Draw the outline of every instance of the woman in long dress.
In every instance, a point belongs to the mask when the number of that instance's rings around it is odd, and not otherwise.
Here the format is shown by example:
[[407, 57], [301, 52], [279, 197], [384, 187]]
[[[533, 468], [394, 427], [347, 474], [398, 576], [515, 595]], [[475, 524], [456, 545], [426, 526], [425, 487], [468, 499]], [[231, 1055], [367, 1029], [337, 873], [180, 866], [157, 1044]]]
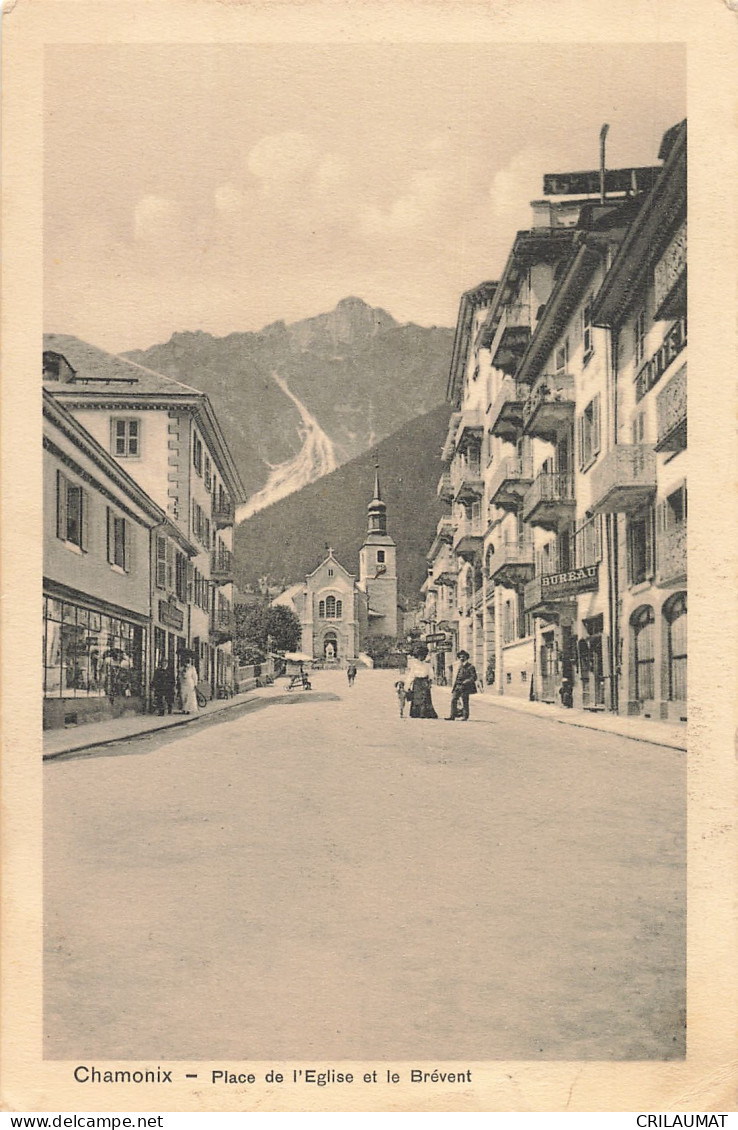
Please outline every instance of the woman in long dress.
[[409, 658], [405, 676], [410, 704], [409, 717], [414, 718], [429, 718], [434, 719], [438, 717], [433, 705], [431, 695], [431, 686], [434, 675], [432, 665], [427, 659], [429, 650], [425, 647], [421, 647]]
[[180, 687], [183, 711], [187, 714], [195, 714], [199, 711], [196, 693], [198, 678], [197, 671], [192, 661], [189, 660], [182, 673], [180, 683]]

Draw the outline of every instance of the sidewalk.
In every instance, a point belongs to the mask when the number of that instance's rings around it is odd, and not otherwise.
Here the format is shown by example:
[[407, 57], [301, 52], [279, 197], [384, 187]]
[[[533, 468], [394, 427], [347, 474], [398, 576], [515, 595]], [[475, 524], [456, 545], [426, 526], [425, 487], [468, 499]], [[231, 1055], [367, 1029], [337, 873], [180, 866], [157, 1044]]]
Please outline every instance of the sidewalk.
[[184, 726], [214, 714], [224, 712], [265, 696], [274, 691], [273, 687], [248, 690], [229, 699], [220, 699], [209, 702], [195, 716], [178, 713], [162, 716], [146, 714], [138, 714], [62, 729], [46, 730], [43, 735], [43, 760], [51, 759], [64, 754], [113, 743], [159, 730]]
[[687, 724], [667, 722], [639, 717], [627, 717], [604, 712], [594, 712], [569, 709], [553, 704], [534, 702], [525, 699], [488, 693], [472, 697], [470, 705], [472, 717], [480, 711], [486, 715], [498, 708], [543, 718], [550, 721], [570, 726], [615, 734], [635, 740], [680, 750], [687, 750]]

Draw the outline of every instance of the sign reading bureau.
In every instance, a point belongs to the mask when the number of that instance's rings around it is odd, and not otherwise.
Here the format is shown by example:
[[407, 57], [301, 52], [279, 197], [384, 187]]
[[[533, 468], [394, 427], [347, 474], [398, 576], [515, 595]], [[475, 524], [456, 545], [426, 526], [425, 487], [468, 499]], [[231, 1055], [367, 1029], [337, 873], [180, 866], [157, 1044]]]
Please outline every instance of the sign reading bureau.
[[598, 589], [598, 572], [599, 566], [597, 565], [586, 566], [560, 573], [541, 576], [540, 580], [542, 597], [546, 599], [556, 599]]

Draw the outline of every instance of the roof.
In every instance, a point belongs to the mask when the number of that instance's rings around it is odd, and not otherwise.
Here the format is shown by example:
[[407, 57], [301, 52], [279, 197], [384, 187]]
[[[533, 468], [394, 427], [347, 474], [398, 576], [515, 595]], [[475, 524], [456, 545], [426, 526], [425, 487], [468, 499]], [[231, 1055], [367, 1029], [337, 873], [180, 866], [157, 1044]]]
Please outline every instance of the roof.
[[312, 571], [307, 576], [308, 578], [316, 575], [323, 566], [330, 562], [331, 562], [337, 566], [349, 580], [355, 581], [355, 574], [350, 574], [341, 563], [337, 560], [332, 551], [330, 551], [326, 558]]
[[645, 277], [659, 259], [673, 235], [676, 228], [686, 215], [687, 193], [687, 124], [684, 120], [664, 134], [660, 154], [666, 154], [664, 165], [653, 187], [632, 224], [593, 303], [592, 314], [594, 323], [600, 325], [617, 326], [631, 305], [639, 300]]
[[[75, 371], [74, 384], [75, 389], [78, 384], [90, 391], [110, 391], [110, 387], [122, 384], [131, 395], [148, 395], [159, 393], [205, 396], [202, 391], [175, 379], [149, 369], [119, 355], [108, 353], [71, 335], [51, 333], [44, 335], [44, 351], [55, 352], [65, 357]], [[61, 389], [70, 387], [52, 382], [55, 388]]]
[[247, 493], [208, 396], [202, 391], [173, 378], [146, 368], [118, 355], [111, 354], [71, 335], [51, 333], [44, 335], [43, 352], [57, 353], [67, 360], [75, 374], [70, 382], [45, 381], [44, 386], [57, 400], [78, 406], [93, 407], [109, 402], [113, 394], [117, 402], [133, 408], [174, 401], [192, 408], [235, 504], [246, 502]]
[[485, 281], [463, 293], [461, 297], [453, 346], [447, 389], [447, 399], [457, 406], [460, 399], [461, 382], [470, 344], [474, 312], [477, 307], [493, 301], [498, 285], [496, 281]]

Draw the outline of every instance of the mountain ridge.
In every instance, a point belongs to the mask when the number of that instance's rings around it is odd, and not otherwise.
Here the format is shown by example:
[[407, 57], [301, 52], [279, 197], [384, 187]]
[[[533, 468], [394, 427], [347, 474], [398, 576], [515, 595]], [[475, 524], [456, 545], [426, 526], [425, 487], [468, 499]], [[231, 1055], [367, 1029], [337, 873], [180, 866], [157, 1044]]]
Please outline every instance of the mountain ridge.
[[276, 321], [258, 331], [234, 332], [219, 338], [204, 331], [176, 331], [166, 343], [126, 352], [123, 356], [203, 390], [210, 398], [250, 497], [260, 492], [260, 505], [269, 498], [268, 484], [274, 470], [295, 461], [302, 469], [294, 484], [298, 487], [318, 477], [321, 468], [304, 457], [304, 421], [308, 412], [341, 466], [443, 401], [454, 331], [444, 327], [422, 327], [412, 323], [400, 324], [388, 312], [352, 295], [343, 299], [330, 311], [291, 323]]

